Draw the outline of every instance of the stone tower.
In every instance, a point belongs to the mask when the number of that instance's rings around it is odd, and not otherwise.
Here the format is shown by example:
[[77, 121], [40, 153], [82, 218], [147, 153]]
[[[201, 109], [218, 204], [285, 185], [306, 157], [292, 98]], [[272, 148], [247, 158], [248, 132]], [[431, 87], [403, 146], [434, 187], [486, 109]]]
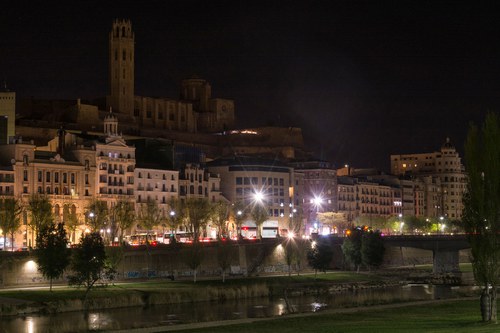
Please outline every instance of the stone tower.
[[5, 144], [9, 143], [10, 139], [15, 136], [15, 126], [16, 104], [16, 93], [10, 91], [7, 87], [5, 82], [4, 85], [0, 90], [0, 144]]
[[134, 41], [135, 37], [132, 28], [130, 20], [114, 20], [112, 29], [109, 35], [109, 72], [110, 94], [107, 99], [107, 108], [111, 107], [116, 112], [126, 114], [130, 116], [134, 116]]

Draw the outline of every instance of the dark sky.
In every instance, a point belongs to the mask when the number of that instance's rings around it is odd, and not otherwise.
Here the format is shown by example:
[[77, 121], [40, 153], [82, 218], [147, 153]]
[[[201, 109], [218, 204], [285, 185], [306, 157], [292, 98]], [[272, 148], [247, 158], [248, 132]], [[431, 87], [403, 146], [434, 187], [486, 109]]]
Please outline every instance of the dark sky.
[[131, 18], [136, 40], [136, 95], [178, 98], [180, 80], [195, 74], [212, 83], [213, 97], [235, 99], [239, 127], [266, 125], [295, 126], [302, 127], [307, 146], [318, 156], [341, 165], [348, 163], [355, 167], [375, 167], [388, 170], [389, 154], [434, 151], [449, 137], [461, 152], [469, 122], [481, 123], [487, 110], [498, 112], [500, 105], [500, 21], [492, 8], [482, 7], [475, 2], [445, 1], [305, 1], [301, 3], [280, 1], [184, 1], [177, 1], [122, 1], [68, 1], [66, 7], [56, 7], [48, 1], [11, 1], [0, 10], [0, 78], [21, 97], [32, 96], [42, 98], [86, 98], [103, 96], [108, 93], [108, 35], [114, 18]]

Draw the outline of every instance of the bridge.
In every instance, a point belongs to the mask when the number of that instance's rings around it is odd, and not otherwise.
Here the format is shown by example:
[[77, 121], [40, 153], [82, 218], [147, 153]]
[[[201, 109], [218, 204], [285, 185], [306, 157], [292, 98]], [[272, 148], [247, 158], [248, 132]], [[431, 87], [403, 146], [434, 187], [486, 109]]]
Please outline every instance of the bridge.
[[461, 250], [470, 248], [466, 235], [462, 234], [454, 235], [444, 234], [446, 235], [408, 235], [386, 236], [383, 237], [385, 245], [395, 247], [409, 247], [433, 251], [433, 273], [437, 274], [451, 272], [460, 272], [459, 265], [459, 251]]

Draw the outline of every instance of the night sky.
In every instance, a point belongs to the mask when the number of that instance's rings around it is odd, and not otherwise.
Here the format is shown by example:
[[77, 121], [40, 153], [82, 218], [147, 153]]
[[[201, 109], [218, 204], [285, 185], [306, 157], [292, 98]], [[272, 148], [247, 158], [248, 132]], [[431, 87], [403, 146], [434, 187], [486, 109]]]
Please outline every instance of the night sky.
[[301, 3], [280, 1], [183, 1], [136, 1], [134, 6], [127, 1], [100, 2], [88, 1], [68, 1], [66, 7], [57, 7], [46, 1], [13, 1], [3, 5], [0, 14], [0, 77], [20, 97], [75, 99], [105, 96], [108, 92], [108, 35], [114, 18], [126, 18], [132, 21], [136, 44], [135, 78], [137, 95], [178, 98], [181, 79], [197, 75], [211, 82], [213, 97], [235, 99], [238, 127], [273, 125], [302, 127], [307, 146], [318, 157], [335, 162], [339, 166], [348, 163], [355, 167], [373, 167], [389, 170], [389, 154], [435, 151], [449, 136], [461, 153], [469, 122], [481, 123], [488, 110], [498, 112], [500, 108], [500, 21], [493, 9], [454, 1], [305, 1]]

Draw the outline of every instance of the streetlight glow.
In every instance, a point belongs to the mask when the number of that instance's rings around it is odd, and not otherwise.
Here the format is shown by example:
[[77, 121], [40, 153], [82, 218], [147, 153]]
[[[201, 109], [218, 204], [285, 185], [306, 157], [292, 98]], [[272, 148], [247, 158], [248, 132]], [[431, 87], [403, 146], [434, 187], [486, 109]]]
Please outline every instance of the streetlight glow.
[[321, 197], [317, 196], [315, 196], [313, 200], [313, 203], [317, 206], [321, 205], [323, 201], [323, 199]]
[[264, 197], [263, 193], [259, 191], [258, 191], [254, 193], [254, 199], [257, 201], [262, 202], [262, 201]]

